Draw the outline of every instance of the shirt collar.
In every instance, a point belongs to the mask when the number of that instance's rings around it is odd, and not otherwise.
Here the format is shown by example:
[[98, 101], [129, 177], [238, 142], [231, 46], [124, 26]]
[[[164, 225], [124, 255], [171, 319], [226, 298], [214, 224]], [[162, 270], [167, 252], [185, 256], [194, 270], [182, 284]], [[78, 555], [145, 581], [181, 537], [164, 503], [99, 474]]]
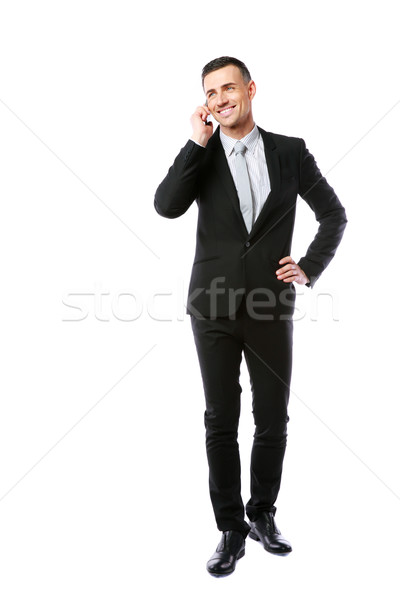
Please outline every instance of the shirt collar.
[[[250, 133], [249, 133], [240, 140], [246, 147], [248, 151], [254, 154], [260, 134], [256, 124]], [[220, 128], [220, 137], [223, 148], [226, 154], [226, 156], [230, 156], [236, 143], [238, 140], [230, 137], [223, 133]]]

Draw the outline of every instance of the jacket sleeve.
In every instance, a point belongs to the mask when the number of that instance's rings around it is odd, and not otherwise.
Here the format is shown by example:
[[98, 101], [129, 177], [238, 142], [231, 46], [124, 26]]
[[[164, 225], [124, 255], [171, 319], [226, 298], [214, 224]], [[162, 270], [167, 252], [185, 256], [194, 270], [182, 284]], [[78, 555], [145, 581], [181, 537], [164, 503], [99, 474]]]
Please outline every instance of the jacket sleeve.
[[305, 256], [297, 262], [311, 281], [306, 285], [312, 287], [332, 259], [342, 238], [347, 221], [345, 210], [335, 193], [333, 189], [322, 175], [313, 157], [306, 147], [304, 140], [301, 140], [300, 157], [300, 183], [299, 192], [301, 196], [315, 213], [315, 217], [319, 224], [318, 230], [314, 239], [308, 248]]
[[179, 153], [165, 178], [158, 187], [155, 194], [154, 205], [156, 210], [161, 216], [169, 218], [175, 218], [184, 214], [192, 203], [197, 198], [198, 192], [198, 185], [199, 167], [207, 150], [190, 139]]

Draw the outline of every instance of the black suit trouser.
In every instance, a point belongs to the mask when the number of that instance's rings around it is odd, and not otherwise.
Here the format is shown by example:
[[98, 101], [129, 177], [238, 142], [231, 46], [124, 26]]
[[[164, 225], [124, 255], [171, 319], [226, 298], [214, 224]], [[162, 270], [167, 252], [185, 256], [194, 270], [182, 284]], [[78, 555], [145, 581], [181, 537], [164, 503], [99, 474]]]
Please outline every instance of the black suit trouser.
[[293, 324], [292, 320], [267, 320], [248, 315], [245, 298], [234, 317], [220, 317], [211, 319], [191, 317], [192, 328], [203, 382], [206, 405], [205, 417], [207, 458], [209, 466], [209, 479], [210, 495], [217, 524], [219, 530], [239, 530], [246, 535], [250, 529], [245, 520], [245, 511], [241, 495], [240, 457], [237, 439], [240, 410], [240, 397], [242, 389], [239, 382], [241, 359], [244, 354], [250, 378], [255, 429], [251, 458], [251, 496], [246, 506], [246, 514], [252, 522], [264, 511], [273, 510], [280, 486], [287, 434], [289, 389], [291, 376]]

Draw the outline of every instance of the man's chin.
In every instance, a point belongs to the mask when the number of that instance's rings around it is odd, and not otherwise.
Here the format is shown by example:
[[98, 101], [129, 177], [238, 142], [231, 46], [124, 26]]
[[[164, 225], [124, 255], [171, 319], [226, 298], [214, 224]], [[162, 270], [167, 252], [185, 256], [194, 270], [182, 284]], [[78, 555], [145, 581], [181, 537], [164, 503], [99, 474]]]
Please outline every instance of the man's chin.
[[226, 118], [217, 117], [216, 115], [215, 120], [223, 127], [228, 127], [226, 128], [234, 127], [236, 124], [236, 119]]

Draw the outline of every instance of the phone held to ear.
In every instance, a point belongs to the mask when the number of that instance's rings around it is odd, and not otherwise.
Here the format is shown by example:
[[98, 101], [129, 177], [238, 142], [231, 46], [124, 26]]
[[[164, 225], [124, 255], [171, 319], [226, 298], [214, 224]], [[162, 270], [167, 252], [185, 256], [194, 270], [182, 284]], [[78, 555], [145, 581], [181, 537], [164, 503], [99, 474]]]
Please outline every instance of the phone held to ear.
[[[208, 120], [208, 116], [207, 116], [204, 122], [205, 125], [210, 125], [211, 127], [212, 123], [209, 121]], [[208, 102], [206, 98], [206, 102], [205, 100], [204, 106], [208, 108]]]

